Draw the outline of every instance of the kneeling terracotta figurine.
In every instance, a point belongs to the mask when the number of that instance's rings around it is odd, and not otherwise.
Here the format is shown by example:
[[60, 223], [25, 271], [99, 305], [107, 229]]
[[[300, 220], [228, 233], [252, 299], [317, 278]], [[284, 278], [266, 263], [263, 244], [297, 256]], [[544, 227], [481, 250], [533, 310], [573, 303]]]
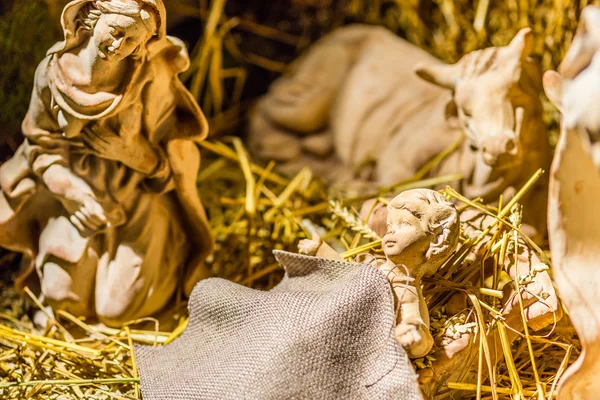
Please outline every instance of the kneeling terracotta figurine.
[[[428, 189], [416, 189], [403, 192], [394, 198], [388, 205], [387, 232], [382, 241], [383, 249], [387, 260], [377, 268], [386, 276], [392, 286], [396, 302], [397, 315], [396, 338], [411, 358], [424, 357], [431, 349], [434, 342], [429, 330], [429, 315], [421, 287], [421, 277], [433, 274], [457, 247], [460, 228], [457, 209], [438, 192]], [[331, 258], [342, 258], [316, 235], [312, 240], [305, 240], [299, 243], [300, 251], [307, 254]]]
[[166, 36], [166, 17], [163, 0], [75, 0], [65, 7], [62, 19], [65, 40], [52, 47], [37, 69], [31, 103], [23, 124], [24, 142], [13, 157], [0, 167], [0, 246], [24, 254], [25, 277], [37, 272], [42, 296], [52, 307], [69, 311], [79, 316], [96, 317], [107, 325], [119, 325], [130, 320], [155, 314], [165, 308], [181, 285], [187, 292], [206, 272], [203, 262], [212, 249], [212, 238], [196, 186], [196, 178], [200, 163], [200, 153], [193, 141], [203, 139], [207, 133], [207, 123], [200, 109], [176, 76], [189, 66], [189, 57], [182, 41]]

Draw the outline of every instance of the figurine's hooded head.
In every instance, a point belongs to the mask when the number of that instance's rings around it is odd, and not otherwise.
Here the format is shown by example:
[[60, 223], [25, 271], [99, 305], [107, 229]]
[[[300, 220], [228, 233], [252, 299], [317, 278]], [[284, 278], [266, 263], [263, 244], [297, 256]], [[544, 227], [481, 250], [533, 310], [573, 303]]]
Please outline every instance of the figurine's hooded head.
[[[67, 4], [63, 11], [61, 20], [64, 36], [64, 41], [58, 43], [50, 49], [48, 53], [62, 53], [70, 50], [81, 44], [85, 37], [84, 32], [90, 29], [82, 23], [81, 14], [87, 12], [90, 8], [103, 13], [114, 13], [128, 15], [132, 5], [134, 9], [140, 9], [139, 14], [143, 23], [151, 33], [151, 36], [144, 46], [147, 52], [144, 56], [149, 59], [164, 50], [166, 45], [172, 45], [173, 38], [167, 38], [166, 25], [166, 11], [163, 0], [74, 0]], [[189, 67], [189, 60], [185, 57], [177, 57], [173, 66], [179, 73]]]
[[[152, 93], [146, 100], [146, 109], [152, 109], [154, 101], [165, 102], [163, 95], [174, 94], [181, 109], [186, 111], [178, 113], [192, 118], [180, 118], [180, 126], [172, 132], [171, 136], [194, 137], [200, 140], [207, 136], [208, 126], [205, 118], [193, 97], [178, 79], [177, 75], [189, 68], [190, 62], [185, 44], [175, 37], [167, 36], [166, 27], [166, 11], [163, 0], [74, 0], [67, 4], [63, 10], [61, 21], [65, 40], [55, 44], [47, 53], [52, 57], [46, 74], [56, 77], [49, 80], [56, 101], [70, 114], [82, 120], [94, 120], [112, 115], [122, 102], [126, 108], [129, 103], [121, 101], [126, 92], [130, 99], [137, 102], [141, 95], [140, 90], [144, 89], [146, 93]], [[111, 60], [129, 58], [136, 61], [135, 66], [129, 70], [128, 85], [122, 85], [120, 93], [116, 94], [110, 106], [104, 108], [99, 114], [96, 110], [81, 109], [73, 110], [70, 104], [91, 104], [94, 99], [88, 99], [84, 102], [74, 100], [61, 102], [62, 97], [69, 97], [76, 90], [65, 77], [70, 72], [64, 70], [55, 59], [79, 47], [87, 41], [93, 41], [99, 56]], [[153, 90], [148, 89], [149, 82], [153, 83]], [[79, 93], [80, 97], [90, 96], [86, 93]]]

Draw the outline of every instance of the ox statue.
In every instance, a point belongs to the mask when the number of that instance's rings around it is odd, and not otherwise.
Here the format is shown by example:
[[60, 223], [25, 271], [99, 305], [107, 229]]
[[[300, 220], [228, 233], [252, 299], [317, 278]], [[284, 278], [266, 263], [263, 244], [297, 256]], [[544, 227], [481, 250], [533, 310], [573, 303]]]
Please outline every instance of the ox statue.
[[[324, 38], [291, 67], [291, 73], [278, 79], [258, 104], [251, 121], [250, 148], [259, 158], [279, 160], [282, 170], [292, 173], [307, 165], [327, 181], [336, 183], [371, 182], [381, 185], [392, 185], [411, 177], [433, 158], [465, 137], [458, 149], [432, 171], [431, 175], [462, 173], [463, 179], [458, 189], [468, 197], [480, 197], [487, 202], [496, 201], [503, 193], [506, 200], [540, 168], [546, 169], [550, 162], [550, 148], [542, 119], [541, 92], [541, 73], [530, 55], [534, 43], [530, 29], [522, 29], [506, 47], [493, 47], [469, 53], [454, 65], [447, 65], [381, 27], [354, 25], [337, 30]], [[540, 232], [545, 232], [547, 183], [541, 182], [523, 201], [526, 207], [526, 222]]]

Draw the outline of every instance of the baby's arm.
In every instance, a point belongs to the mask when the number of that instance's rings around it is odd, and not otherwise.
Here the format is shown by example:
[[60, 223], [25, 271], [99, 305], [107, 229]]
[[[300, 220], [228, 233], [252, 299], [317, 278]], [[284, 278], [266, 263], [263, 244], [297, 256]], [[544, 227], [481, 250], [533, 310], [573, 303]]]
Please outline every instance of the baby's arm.
[[429, 317], [425, 303], [419, 288], [420, 283], [415, 281], [411, 278], [398, 274], [394, 274], [388, 277], [392, 286], [397, 303], [397, 325], [395, 329], [396, 340], [403, 346], [410, 358], [419, 358], [424, 356], [429, 353], [433, 345], [434, 341], [429, 331]]
[[343, 257], [338, 253], [330, 246], [322, 240], [322, 238], [315, 231], [311, 239], [304, 239], [300, 241], [298, 246], [300, 254], [302, 254], [343, 261], [345, 261]]

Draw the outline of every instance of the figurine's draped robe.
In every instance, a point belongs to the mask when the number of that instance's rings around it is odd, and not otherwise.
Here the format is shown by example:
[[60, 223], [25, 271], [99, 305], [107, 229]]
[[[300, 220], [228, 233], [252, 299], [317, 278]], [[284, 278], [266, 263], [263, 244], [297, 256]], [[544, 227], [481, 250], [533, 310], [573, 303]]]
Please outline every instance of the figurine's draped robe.
[[[185, 278], [186, 291], [198, 280], [204, 259], [213, 247], [206, 219], [195, 185], [200, 160], [198, 149], [190, 139], [203, 139], [207, 132], [206, 122], [199, 108], [177, 78], [177, 73], [187, 68], [189, 60], [183, 44], [173, 38], [164, 37], [154, 44], [154, 54], [149, 54], [147, 59], [134, 61], [121, 89], [112, 96], [112, 101], [95, 104], [93, 96], [68, 84], [68, 72], [61, 69], [57, 60], [60, 53], [53, 48], [37, 69], [31, 103], [22, 127], [26, 139], [13, 158], [0, 167], [0, 246], [27, 254], [41, 279], [43, 295], [78, 315], [97, 315], [109, 323], [119, 324], [132, 318], [150, 315], [164, 307]], [[69, 215], [56, 197], [45, 188], [41, 175], [53, 164], [62, 164], [90, 185], [113, 226], [88, 238], [82, 237], [69, 220]], [[102, 124], [123, 137], [145, 136], [161, 160], [149, 177], [131, 169], [119, 162], [101, 158], [84, 145], [79, 133], [84, 127], [94, 129], [95, 124]], [[65, 49], [63, 42], [54, 47]]]

